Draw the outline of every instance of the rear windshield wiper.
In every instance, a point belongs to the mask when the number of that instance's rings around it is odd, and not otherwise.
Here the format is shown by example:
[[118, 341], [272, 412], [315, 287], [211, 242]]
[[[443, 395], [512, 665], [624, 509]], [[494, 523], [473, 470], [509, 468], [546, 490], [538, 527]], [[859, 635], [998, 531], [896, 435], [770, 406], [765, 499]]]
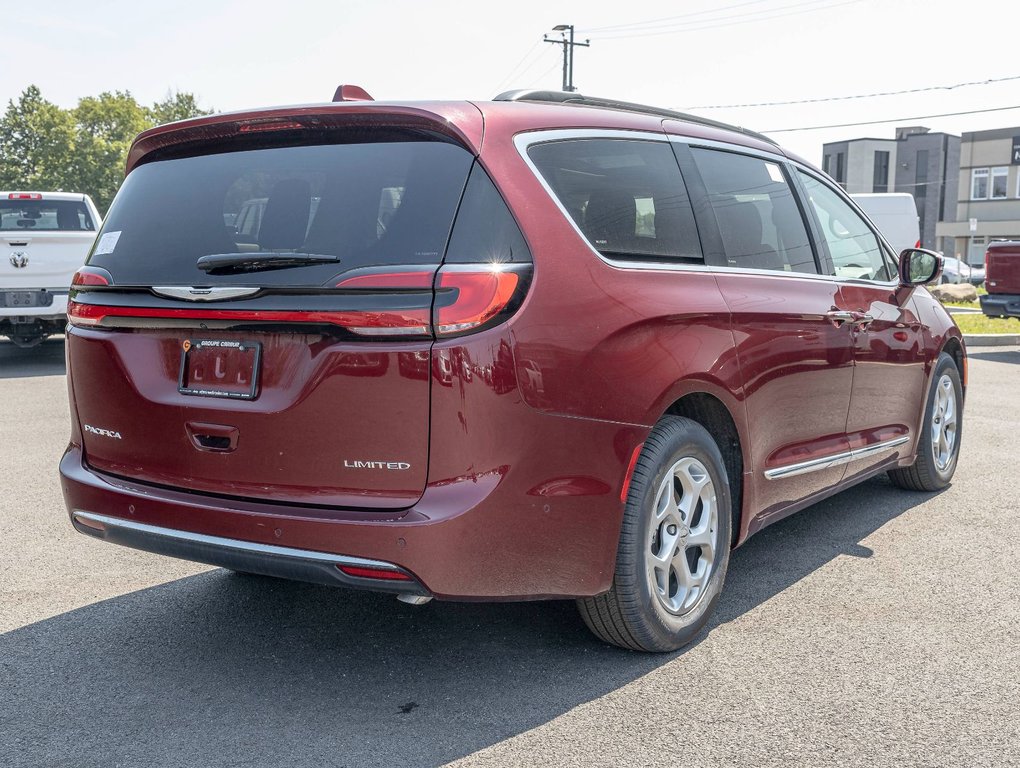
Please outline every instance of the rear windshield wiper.
[[261, 271], [339, 262], [341, 258], [333, 255], [293, 252], [265, 251], [261, 252], [211, 254], [200, 257], [196, 263], [198, 269], [210, 273]]

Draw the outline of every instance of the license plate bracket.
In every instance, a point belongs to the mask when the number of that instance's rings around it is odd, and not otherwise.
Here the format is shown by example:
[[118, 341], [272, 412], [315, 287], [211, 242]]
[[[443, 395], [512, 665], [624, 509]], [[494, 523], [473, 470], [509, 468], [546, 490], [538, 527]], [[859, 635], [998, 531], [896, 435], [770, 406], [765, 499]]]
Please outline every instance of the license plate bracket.
[[2, 295], [2, 305], [6, 308], [17, 308], [44, 307], [52, 305], [53, 295], [45, 291], [22, 291], [7, 290], [0, 292]]
[[221, 340], [185, 340], [182, 345], [178, 392], [185, 395], [246, 400], [254, 400], [257, 395], [261, 356], [261, 344], [257, 342]]

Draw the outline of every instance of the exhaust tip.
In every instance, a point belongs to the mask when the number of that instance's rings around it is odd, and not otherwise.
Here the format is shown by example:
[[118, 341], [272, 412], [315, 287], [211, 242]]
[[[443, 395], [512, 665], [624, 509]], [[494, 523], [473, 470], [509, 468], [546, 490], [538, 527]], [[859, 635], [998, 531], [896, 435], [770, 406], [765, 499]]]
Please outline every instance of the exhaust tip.
[[396, 596], [398, 601], [411, 605], [419, 606], [427, 604], [433, 599], [431, 596], [427, 596], [404, 593], [401, 593]]

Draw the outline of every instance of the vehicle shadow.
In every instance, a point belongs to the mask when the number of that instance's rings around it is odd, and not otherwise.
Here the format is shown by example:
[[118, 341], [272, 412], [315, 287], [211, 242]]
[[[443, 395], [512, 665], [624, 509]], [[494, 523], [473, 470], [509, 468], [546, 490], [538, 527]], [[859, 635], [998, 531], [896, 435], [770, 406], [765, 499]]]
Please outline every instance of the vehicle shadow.
[[19, 348], [5, 339], [0, 341], [0, 379], [56, 375], [66, 374], [64, 336], [58, 336], [49, 338], [36, 347], [25, 349]]
[[[571, 602], [496, 604], [433, 603], [421, 609], [401, 604], [389, 596], [335, 590], [215, 570], [77, 609], [0, 636], [0, 746], [6, 765], [71, 764], [78, 766], [139, 765], [290, 765], [383, 766], [443, 764], [535, 727], [645, 675], [683, 654], [649, 655], [622, 651], [599, 643], [586, 631]], [[862, 539], [929, 496], [897, 490], [882, 476], [765, 529], [734, 554], [726, 589], [713, 623], [699, 642], [711, 642], [712, 630], [739, 617], [838, 556], [872, 556]]]
[[988, 348], [972, 348], [968, 350], [968, 357], [991, 362], [1020, 364], [1020, 350], [1016, 349], [1002, 348], [986, 349]]

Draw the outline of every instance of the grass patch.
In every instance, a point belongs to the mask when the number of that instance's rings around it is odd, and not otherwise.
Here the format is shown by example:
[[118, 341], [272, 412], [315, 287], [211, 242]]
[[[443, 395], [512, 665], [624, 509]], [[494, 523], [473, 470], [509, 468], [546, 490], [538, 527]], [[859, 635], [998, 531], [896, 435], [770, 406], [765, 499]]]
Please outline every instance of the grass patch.
[[989, 318], [984, 315], [958, 314], [952, 317], [964, 334], [1020, 334], [1020, 320], [1013, 318]]

